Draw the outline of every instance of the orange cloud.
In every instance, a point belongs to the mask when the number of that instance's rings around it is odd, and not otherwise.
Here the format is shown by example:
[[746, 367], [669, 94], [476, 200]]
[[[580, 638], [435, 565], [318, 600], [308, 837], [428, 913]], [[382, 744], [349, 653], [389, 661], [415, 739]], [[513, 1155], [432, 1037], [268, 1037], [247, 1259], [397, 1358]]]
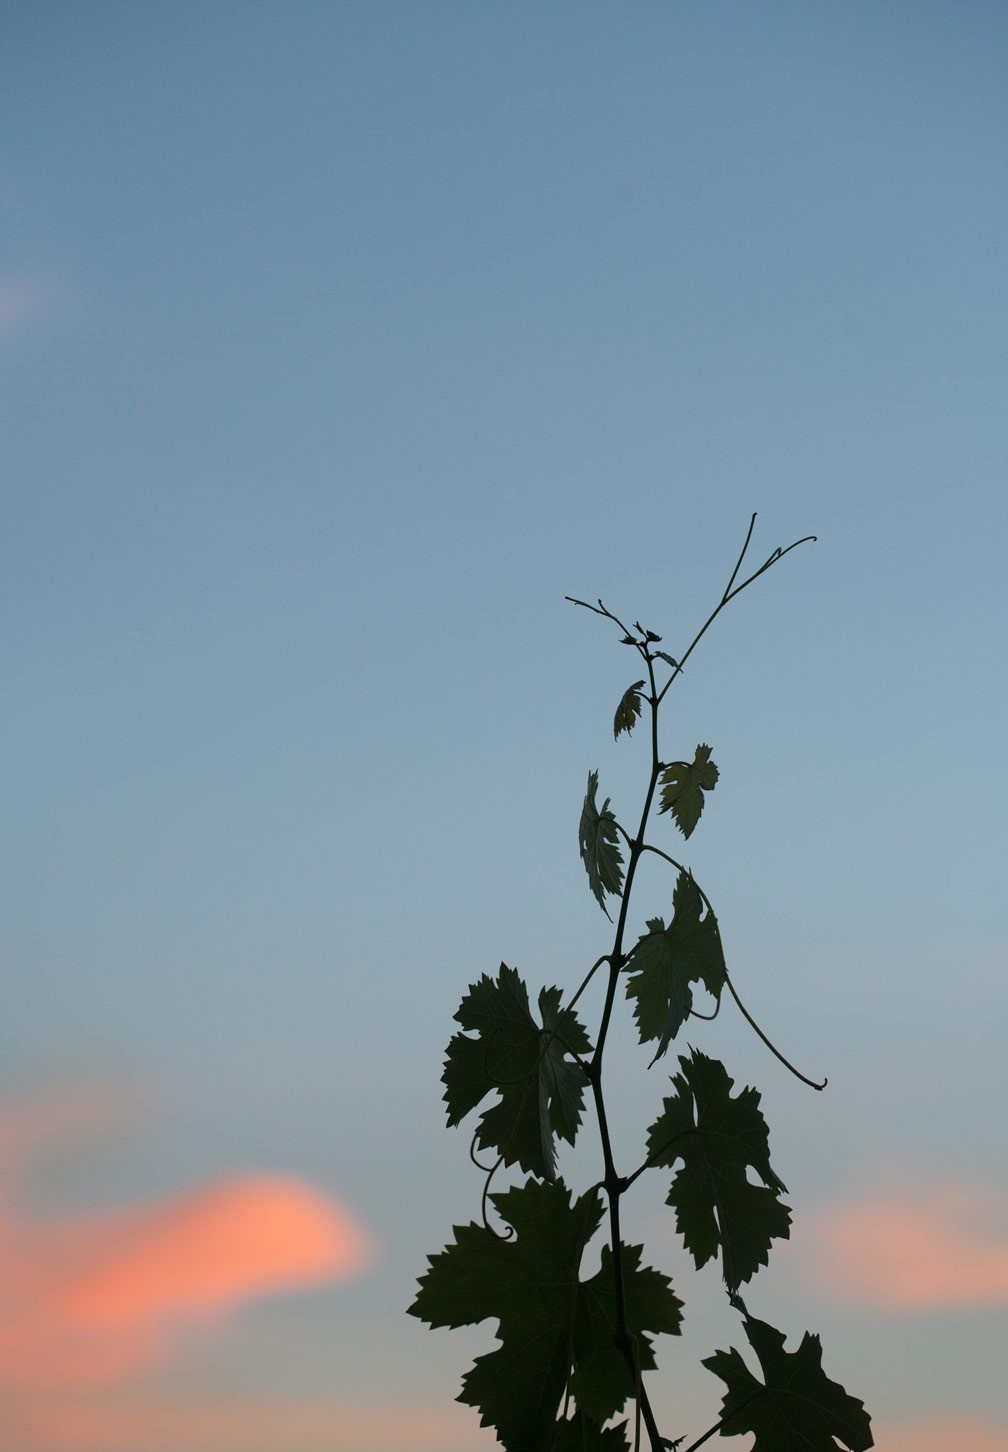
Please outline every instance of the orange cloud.
[[807, 1218], [804, 1226], [796, 1227], [795, 1248], [810, 1276], [832, 1300], [899, 1313], [990, 1305], [1008, 1302], [1008, 1194], [976, 1183], [907, 1183], [885, 1188]]
[[[23, 1389], [122, 1382], [168, 1359], [194, 1330], [218, 1323], [247, 1299], [358, 1275], [372, 1259], [371, 1239], [345, 1208], [305, 1182], [289, 1176], [233, 1176], [143, 1207], [42, 1220], [0, 1203], [0, 1383]], [[10, 1201], [28, 1158], [83, 1124], [93, 1128], [116, 1102], [114, 1097], [83, 1095], [76, 1111], [57, 1095], [0, 1112], [0, 1190]]]
[[973, 1417], [961, 1418], [942, 1418], [873, 1425], [879, 1452], [1008, 1452], [1008, 1426]]

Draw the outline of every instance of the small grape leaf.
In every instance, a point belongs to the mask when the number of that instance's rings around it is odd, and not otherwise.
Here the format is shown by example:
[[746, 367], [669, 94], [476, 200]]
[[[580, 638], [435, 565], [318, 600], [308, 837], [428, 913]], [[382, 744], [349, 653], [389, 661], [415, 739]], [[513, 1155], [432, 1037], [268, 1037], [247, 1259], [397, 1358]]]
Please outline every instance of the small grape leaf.
[[704, 791], [714, 790], [719, 776], [718, 767], [710, 761], [711, 747], [701, 743], [696, 749], [693, 763], [674, 762], [666, 767], [660, 778], [662, 789], [660, 812], [669, 811], [687, 840], [696, 826], [704, 806]]
[[[667, 1201], [676, 1211], [677, 1228], [698, 1269], [720, 1251], [725, 1283], [733, 1292], [766, 1264], [772, 1239], [789, 1237], [790, 1210], [779, 1198], [787, 1190], [769, 1164], [768, 1128], [759, 1107], [759, 1092], [747, 1087], [733, 1098], [730, 1093], [733, 1082], [722, 1064], [693, 1049], [689, 1059], [680, 1058], [681, 1073], [672, 1078], [677, 1096], [664, 1100], [662, 1113], [648, 1132], [648, 1156], [652, 1164], [671, 1166], [681, 1159], [683, 1163], [672, 1181]], [[764, 1184], [751, 1184], [746, 1173], [751, 1167]]]
[[629, 734], [640, 715], [642, 707], [641, 703], [640, 688], [646, 684], [643, 679], [636, 682], [626, 690], [621, 699], [614, 718], [614, 737], [618, 739], [621, 732], [625, 731]]
[[599, 811], [596, 802], [596, 794], [598, 786], [598, 772], [590, 772], [579, 827], [579, 840], [580, 854], [588, 875], [591, 889], [603, 911], [609, 916], [604, 899], [605, 892], [618, 896], [623, 888], [622, 855], [619, 847], [616, 820], [609, 808], [609, 797]]
[[680, 870], [673, 896], [674, 916], [667, 929], [661, 917], [647, 921], [649, 932], [640, 938], [627, 959], [626, 997], [636, 1000], [634, 1011], [641, 1043], [659, 1041], [652, 1063], [664, 1054], [693, 1007], [692, 983], [702, 982], [715, 1000], [719, 1000], [725, 978], [726, 968], [716, 917], [709, 910], [703, 915], [704, 903], [692, 875]]
[[676, 660], [666, 652], [662, 651], [657, 651], [654, 653], [656, 658], [660, 658], [674, 669], [679, 670], [680, 668]]
[[593, 1046], [573, 1010], [561, 1008], [562, 991], [557, 987], [542, 989], [539, 996], [540, 1028], [530, 1011], [527, 988], [517, 972], [502, 963], [496, 981], [484, 974], [463, 999], [455, 1018], [465, 1030], [477, 1033], [476, 1039], [459, 1032], [449, 1042], [442, 1078], [449, 1126], [457, 1124], [493, 1090], [501, 1096], [482, 1113], [477, 1132], [478, 1146], [504, 1156], [505, 1165], [517, 1163], [526, 1171], [551, 1181], [556, 1175], [555, 1134], [573, 1144], [581, 1119], [586, 1075], [570, 1054], [589, 1055]]
[[[608, 1452], [618, 1447], [599, 1430], [634, 1391], [634, 1378], [612, 1338], [615, 1293], [599, 1284], [606, 1270], [611, 1283], [611, 1260], [585, 1285], [578, 1278], [583, 1251], [601, 1223], [603, 1203], [595, 1188], [573, 1202], [562, 1180], [551, 1183], [532, 1181], [490, 1197], [499, 1214], [517, 1233], [508, 1241], [482, 1225], [455, 1226], [455, 1242], [431, 1258], [409, 1312], [432, 1326], [457, 1327], [496, 1317], [500, 1347], [477, 1359], [465, 1376], [459, 1400], [480, 1410], [482, 1426], [493, 1426], [506, 1452], [553, 1452], [567, 1431], [557, 1423], [557, 1413], [568, 1386], [594, 1438], [587, 1444]], [[638, 1342], [643, 1365], [654, 1366], [652, 1344], [644, 1333], [679, 1327], [679, 1304], [664, 1276], [639, 1264], [641, 1247], [622, 1247], [628, 1329]], [[589, 1411], [578, 1401], [579, 1395], [591, 1404]]]
[[702, 1363], [729, 1387], [723, 1399], [721, 1436], [756, 1434], [751, 1452], [837, 1452], [838, 1444], [850, 1452], [866, 1452], [874, 1446], [869, 1417], [862, 1401], [850, 1396], [840, 1384], [829, 1379], [822, 1370], [820, 1337], [806, 1332], [796, 1352], [784, 1351], [784, 1335], [767, 1323], [748, 1317], [745, 1323], [747, 1337], [760, 1362], [765, 1382], [758, 1382], [737, 1350], [715, 1352]]

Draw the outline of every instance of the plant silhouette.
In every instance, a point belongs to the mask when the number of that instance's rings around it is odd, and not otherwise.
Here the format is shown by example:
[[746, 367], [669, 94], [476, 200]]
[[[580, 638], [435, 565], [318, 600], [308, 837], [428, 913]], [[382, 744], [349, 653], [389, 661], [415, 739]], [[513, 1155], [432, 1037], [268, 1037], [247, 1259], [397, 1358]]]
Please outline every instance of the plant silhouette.
[[[565, 597], [616, 626], [645, 673], [624, 690], [614, 714], [614, 737], [650, 727], [650, 767], [638, 824], [632, 835], [619, 821], [590, 771], [579, 826], [579, 847], [591, 892], [607, 917], [616, 912], [612, 946], [595, 962], [567, 1003], [560, 987], [542, 987], [534, 1012], [525, 981], [508, 965], [470, 985], [455, 1016], [460, 1028], [448, 1045], [442, 1078], [449, 1127], [481, 1108], [469, 1154], [485, 1175], [481, 1222], [455, 1227], [453, 1243], [431, 1258], [409, 1312], [435, 1328], [496, 1321], [499, 1344], [466, 1372], [459, 1400], [476, 1408], [507, 1452], [625, 1452], [647, 1440], [652, 1452], [694, 1452], [712, 1436], [752, 1435], [751, 1452], [865, 1452], [874, 1445], [865, 1406], [823, 1373], [819, 1337], [806, 1332], [795, 1351], [786, 1351], [784, 1334], [749, 1313], [741, 1293], [791, 1227], [785, 1186], [770, 1163], [769, 1132], [754, 1088], [737, 1090], [723, 1063], [693, 1049], [680, 1057], [671, 1088], [648, 1132], [646, 1155], [629, 1174], [618, 1170], [607, 1118], [604, 1069], [609, 1026], [621, 991], [652, 1064], [665, 1055], [692, 1016], [715, 1017], [726, 991], [768, 1049], [804, 1084], [823, 1089], [788, 1062], [746, 1011], [728, 972], [714, 907], [688, 867], [648, 838], [653, 818], [666, 813], [685, 840], [695, 831], [720, 776], [709, 745], [698, 743], [691, 759], [665, 759], [660, 751], [659, 718], [667, 693], [711, 624], [734, 598], [811, 535], [774, 550], [759, 568], [739, 580], [753, 534], [755, 513], [734, 569], [719, 601], [678, 660], [659, 648], [662, 637], [636, 621], [629, 627], [603, 604]], [[644, 1247], [623, 1243], [620, 1205], [642, 1174], [664, 1175], [679, 1237], [698, 1268], [716, 1259], [752, 1355], [718, 1349], [701, 1363], [725, 1385], [720, 1419], [694, 1440], [661, 1434], [648, 1396], [647, 1375], [656, 1369], [653, 1336], [679, 1332], [683, 1305], [665, 1274], [644, 1264]], [[671, 921], [652, 917], [634, 944], [626, 943], [628, 911], [639, 863], [652, 853], [675, 873]], [[591, 1102], [601, 1147], [601, 1177], [577, 1197], [557, 1174], [559, 1139], [573, 1145]], [[603, 968], [607, 974], [603, 1008], [593, 1043], [575, 1008], [590, 983]], [[598, 1272], [582, 1280], [584, 1251], [605, 1222], [607, 1235]], [[527, 1174], [524, 1182], [494, 1193], [489, 1188], [498, 1170], [513, 1166]], [[714, 1004], [708, 1015], [693, 1007], [698, 989]], [[505, 1229], [491, 1224], [488, 1202]]]

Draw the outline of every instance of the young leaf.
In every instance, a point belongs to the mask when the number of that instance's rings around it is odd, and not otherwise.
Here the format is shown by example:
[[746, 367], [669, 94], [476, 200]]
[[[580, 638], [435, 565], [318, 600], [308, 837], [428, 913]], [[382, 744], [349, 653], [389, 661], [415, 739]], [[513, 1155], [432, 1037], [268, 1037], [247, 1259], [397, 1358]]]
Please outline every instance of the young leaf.
[[621, 699], [614, 718], [614, 737], [618, 739], [619, 734], [623, 731], [630, 732], [640, 715], [642, 707], [641, 703], [640, 688], [645, 685], [644, 680], [639, 680], [626, 690]]
[[[490, 1197], [499, 1213], [517, 1232], [509, 1242], [482, 1226], [455, 1227], [455, 1243], [432, 1258], [410, 1312], [432, 1326], [457, 1326], [497, 1318], [500, 1347], [478, 1359], [464, 1378], [460, 1401], [478, 1408], [483, 1426], [493, 1426], [506, 1452], [553, 1452], [566, 1429], [557, 1425], [557, 1414], [569, 1385], [575, 1401], [582, 1395], [591, 1409], [577, 1403], [587, 1423], [596, 1429], [588, 1445], [608, 1451], [611, 1444], [598, 1430], [634, 1392], [634, 1377], [613, 1340], [614, 1293], [603, 1286], [607, 1274], [611, 1288], [611, 1260], [585, 1285], [578, 1280], [582, 1253], [601, 1222], [602, 1206], [598, 1190], [589, 1190], [573, 1203], [562, 1179], [550, 1184], [532, 1181]], [[629, 1333], [638, 1340], [642, 1365], [654, 1367], [653, 1350], [645, 1332], [679, 1328], [679, 1305], [665, 1277], [651, 1269], [639, 1269], [640, 1247], [622, 1247]]]
[[[786, 1188], [769, 1165], [768, 1128], [759, 1108], [760, 1095], [750, 1087], [731, 1097], [732, 1081], [721, 1063], [693, 1049], [690, 1059], [680, 1059], [681, 1072], [671, 1080], [678, 1093], [664, 1101], [662, 1113], [648, 1132], [648, 1154], [653, 1164], [671, 1166], [681, 1159], [682, 1166], [673, 1179], [667, 1201], [676, 1211], [677, 1227], [698, 1268], [720, 1252], [726, 1285], [733, 1292], [767, 1262], [772, 1239], [789, 1237], [790, 1209], [779, 1200]], [[750, 1184], [746, 1170], [754, 1170], [764, 1184]]]
[[618, 896], [622, 889], [622, 855], [619, 847], [616, 820], [609, 808], [609, 797], [599, 811], [595, 799], [598, 786], [598, 772], [589, 772], [588, 784], [579, 826], [579, 842], [580, 854], [588, 875], [591, 889], [603, 911], [609, 916], [604, 900], [605, 892]]
[[867, 1452], [874, 1444], [864, 1404], [822, 1372], [820, 1337], [806, 1332], [796, 1352], [784, 1352], [784, 1335], [766, 1322], [748, 1318], [745, 1323], [746, 1334], [759, 1360], [764, 1378], [763, 1384], [756, 1379], [737, 1350], [719, 1351], [702, 1362], [729, 1387], [722, 1401], [721, 1436], [756, 1434], [751, 1452], [837, 1452], [838, 1443], [851, 1452]]
[[573, 1144], [581, 1118], [586, 1077], [570, 1053], [589, 1054], [592, 1046], [573, 1009], [561, 1009], [562, 991], [555, 986], [539, 992], [540, 1028], [530, 1012], [527, 988], [517, 972], [502, 963], [496, 981], [484, 974], [463, 999], [454, 1019], [478, 1037], [456, 1034], [449, 1043], [442, 1077], [449, 1126], [457, 1124], [493, 1090], [501, 1097], [481, 1115], [477, 1136], [479, 1147], [504, 1156], [504, 1164], [517, 1163], [526, 1171], [552, 1181], [556, 1172], [555, 1134]]
[[668, 929], [660, 917], [648, 921], [648, 933], [640, 938], [627, 959], [626, 997], [636, 1000], [634, 1011], [641, 1043], [659, 1041], [652, 1063], [666, 1052], [692, 1008], [692, 982], [702, 982], [717, 1001], [721, 995], [726, 969], [716, 918], [709, 910], [703, 915], [703, 901], [692, 875], [680, 871], [673, 896], [674, 914]]
[[694, 761], [690, 763], [679, 761], [668, 765], [660, 777], [662, 788], [660, 812], [671, 811], [685, 838], [689, 838], [698, 821], [704, 806], [704, 791], [714, 790], [719, 774], [717, 766], [710, 760], [711, 748], [705, 744], [697, 745]]

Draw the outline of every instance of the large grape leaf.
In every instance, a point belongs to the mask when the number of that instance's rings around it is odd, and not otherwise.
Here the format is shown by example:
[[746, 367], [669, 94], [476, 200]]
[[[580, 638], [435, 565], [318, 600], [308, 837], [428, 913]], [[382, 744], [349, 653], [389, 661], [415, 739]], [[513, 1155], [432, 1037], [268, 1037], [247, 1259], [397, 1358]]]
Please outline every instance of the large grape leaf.
[[627, 959], [626, 997], [635, 1000], [634, 1011], [641, 1043], [659, 1041], [652, 1063], [666, 1051], [693, 1007], [692, 983], [702, 982], [715, 999], [719, 999], [724, 982], [726, 967], [716, 918], [709, 910], [703, 916], [704, 902], [691, 874], [680, 872], [673, 895], [674, 916], [667, 929], [661, 917], [647, 921], [649, 932], [640, 938]]
[[589, 772], [588, 785], [579, 825], [579, 842], [580, 854], [588, 875], [591, 889], [603, 911], [609, 916], [604, 899], [605, 893], [620, 895], [623, 881], [622, 856], [619, 846], [616, 820], [609, 808], [609, 797], [599, 811], [595, 799], [598, 786], [598, 772]]
[[[725, 1282], [731, 1291], [748, 1281], [767, 1260], [772, 1239], [789, 1237], [790, 1210], [779, 1198], [787, 1190], [769, 1164], [768, 1128], [759, 1108], [760, 1094], [748, 1087], [733, 1098], [730, 1093], [733, 1082], [722, 1064], [693, 1049], [690, 1058], [680, 1058], [680, 1073], [671, 1079], [678, 1093], [663, 1102], [663, 1112], [648, 1131], [648, 1155], [653, 1164], [671, 1166], [682, 1160], [682, 1166], [673, 1179], [666, 1202], [676, 1209], [677, 1227], [698, 1268], [720, 1252]], [[752, 1184], [746, 1172], [752, 1168], [764, 1184]]]
[[463, 1029], [477, 1034], [474, 1038], [464, 1033], [455, 1034], [448, 1045], [442, 1078], [449, 1126], [457, 1124], [493, 1090], [500, 1097], [482, 1113], [477, 1132], [478, 1145], [550, 1181], [556, 1174], [555, 1134], [573, 1144], [581, 1119], [586, 1075], [571, 1054], [589, 1055], [592, 1046], [573, 1009], [562, 1009], [560, 988], [542, 988], [539, 997], [541, 1027], [530, 1012], [527, 987], [517, 972], [502, 963], [496, 981], [484, 974], [463, 999], [455, 1017]]
[[614, 719], [614, 737], [618, 739], [619, 734], [624, 731], [629, 734], [640, 715], [642, 708], [640, 690], [646, 683], [641, 679], [632, 684], [623, 695], [617, 708]]
[[704, 806], [704, 792], [715, 788], [719, 775], [718, 767], [710, 760], [711, 748], [701, 743], [696, 749], [694, 761], [690, 764], [679, 760], [665, 767], [660, 779], [662, 790], [659, 812], [671, 811], [674, 819], [687, 840], [697, 824]]
[[750, 1452], [836, 1452], [839, 1446], [854, 1452], [867, 1452], [874, 1444], [865, 1405], [825, 1375], [821, 1365], [821, 1345], [819, 1336], [806, 1332], [796, 1352], [784, 1351], [784, 1335], [766, 1322], [748, 1318], [745, 1323], [747, 1337], [759, 1360], [764, 1379], [762, 1383], [752, 1374], [738, 1350], [718, 1351], [702, 1363], [728, 1385], [722, 1404], [721, 1436], [756, 1434]]
[[[615, 1311], [611, 1257], [586, 1284], [578, 1279], [583, 1251], [601, 1222], [602, 1204], [598, 1190], [590, 1190], [573, 1202], [562, 1180], [551, 1183], [532, 1181], [490, 1197], [500, 1215], [517, 1233], [507, 1241], [482, 1225], [455, 1226], [455, 1242], [430, 1260], [410, 1312], [432, 1326], [457, 1326], [497, 1318], [500, 1347], [478, 1359], [464, 1378], [459, 1400], [479, 1409], [483, 1426], [493, 1426], [506, 1452], [553, 1452], [571, 1432], [557, 1421], [568, 1388], [591, 1435], [587, 1445], [607, 1452], [623, 1444], [605, 1438], [600, 1429], [634, 1392], [634, 1376], [613, 1339]], [[664, 1275], [639, 1265], [641, 1247], [624, 1247], [620, 1248], [625, 1280], [628, 1329], [637, 1342], [642, 1368], [655, 1366], [649, 1332], [679, 1329], [680, 1305]]]

